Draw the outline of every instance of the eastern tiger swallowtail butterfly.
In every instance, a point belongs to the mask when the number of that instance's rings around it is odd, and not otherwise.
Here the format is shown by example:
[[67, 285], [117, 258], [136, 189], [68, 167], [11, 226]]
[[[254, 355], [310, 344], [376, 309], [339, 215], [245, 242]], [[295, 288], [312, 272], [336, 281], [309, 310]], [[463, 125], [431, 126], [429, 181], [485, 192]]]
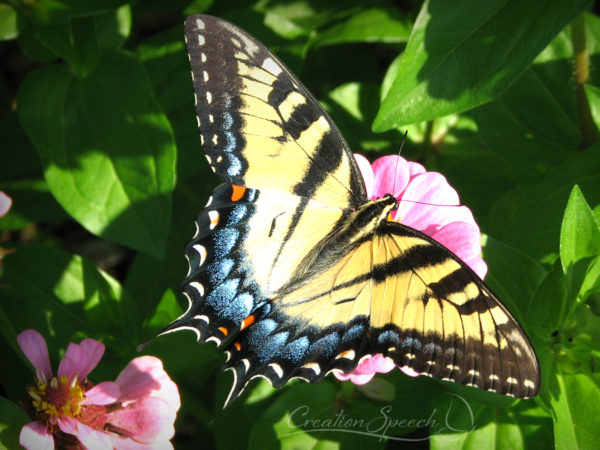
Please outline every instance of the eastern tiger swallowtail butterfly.
[[190, 60], [198, 125], [202, 144], [211, 168], [223, 179], [197, 217], [195, 234], [185, 251], [190, 267], [182, 288], [190, 303], [187, 311], [160, 334], [183, 329], [195, 330], [199, 343], [213, 341], [229, 355], [225, 368], [233, 371], [234, 381], [226, 406], [238, 397], [250, 379], [262, 375], [278, 388], [295, 376], [316, 383], [332, 370], [351, 371], [364, 356], [380, 353], [391, 358], [397, 365], [433, 377], [521, 398], [536, 396], [540, 382], [538, 362], [528, 338], [507, 309], [476, 274], [448, 249], [419, 231], [386, 219], [397, 206], [392, 195], [369, 202], [358, 167], [341, 133], [316, 100], [282, 62], [252, 36], [223, 19], [195, 14], [185, 20], [185, 37]]

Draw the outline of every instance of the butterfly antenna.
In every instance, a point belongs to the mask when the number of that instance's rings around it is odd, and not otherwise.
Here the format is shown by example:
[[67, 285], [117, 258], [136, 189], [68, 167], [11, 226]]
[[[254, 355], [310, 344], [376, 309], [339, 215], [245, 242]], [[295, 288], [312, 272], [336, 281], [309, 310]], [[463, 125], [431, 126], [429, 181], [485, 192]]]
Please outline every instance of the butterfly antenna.
[[[399, 161], [399, 157], [396, 161], [394, 173], [394, 182], [393, 187], [392, 194], [395, 198], [396, 190], [396, 182], [398, 173]], [[398, 151], [398, 157], [401, 156], [401, 153], [404, 145], [407, 139], [407, 136], [408, 130], [406, 130], [402, 139], [400, 147]]]

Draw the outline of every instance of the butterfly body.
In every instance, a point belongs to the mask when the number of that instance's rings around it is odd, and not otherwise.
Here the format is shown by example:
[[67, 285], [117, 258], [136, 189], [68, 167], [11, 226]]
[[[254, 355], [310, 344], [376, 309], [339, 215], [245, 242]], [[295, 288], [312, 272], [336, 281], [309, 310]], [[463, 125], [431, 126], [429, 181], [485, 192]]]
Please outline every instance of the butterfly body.
[[223, 180], [196, 219], [197, 232], [186, 248], [190, 269], [182, 288], [190, 303], [187, 311], [163, 332], [192, 329], [200, 342], [214, 341], [228, 353], [226, 368], [233, 371], [235, 380], [226, 404], [234, 400], [253, 377], [262, 376], [278, 387], [296, 376], [315, 383], [332, 370], [350, 371], [365, 357], [379, 353], [390, 357], [398, 365], [426, 375], [518, 397], [531, 397], [539, 388], [539, 369], [531, 344], [510, 313], [471, 269], [445, 247], [418, 231], [387, 219], [398, 204], [392, 195], [369, 201], [358, 167], [342, 135], [316, 101], [287, 68], [258, 41], [230, 23], [214, 17], [197, 15], [186, 18], [185, 34], [192, 70], [198, 123], [203, 147], [211, 167]]

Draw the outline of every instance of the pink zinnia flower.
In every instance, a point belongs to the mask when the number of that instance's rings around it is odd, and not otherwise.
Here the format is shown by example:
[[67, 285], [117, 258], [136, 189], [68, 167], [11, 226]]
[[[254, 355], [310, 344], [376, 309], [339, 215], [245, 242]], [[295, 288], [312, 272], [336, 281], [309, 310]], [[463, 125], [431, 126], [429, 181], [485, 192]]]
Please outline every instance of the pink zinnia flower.
[[24, 402], [25, 409], [34, 420], [22, 428], [19, 443], [28, 450], [51, 449], [55, 448], [68, 449], [173, 449], [170, 440], [174, 434], [173, 424], [180, 405], [180, 399], [177, 387], [164, 370], [160, 360], [151, 356], [144, 356], [133, 359], [118, 376], [115, 382], [103, 382], [94, 386], [86, 377], [100, 361], [105, 349], [103, 344], [93, 339], [85, 339], [79, 344], [70, 343], [55, 375], [51, 368], [47, 345], [41, 334], [34, 330], [28, 329], [19, 334], [17, 340], [22, 350], [36, 370], [35, 383], [27, 389], [29, 396]]
[[[400, 207], [392, 214], [392, 219], [418, 230], [438, 241], [454, 253], [483, 279], [487, 271], [487, 266], [481, 257], [480, 230], [467, 206], [461, 206], [457, 192], [452, 188], [442, 174], [434, 172], [427, 172], [423, 166], [417, 163], [407, 161], [399, 156], [386, 156], [379, 158], [371, 165], [364, 156], [355, 153], [355, 158], [361, 171], [367, 191], [367, 196], [372, 200], [383, 197], [390, 192], [397, 200]], [[350, 373], [333, 373], [340, 380], [350, 380], [356, 384], [364, 384], [370, 381], [376, 372], [386, 373], [392, 370], [395, 365], [390, 358], [377, 354], [370, 358], [366, 358]], [[410, 376], [418, 376], [417, 371], [407, 368], [402, 371]]]
[[10, 209], [12, 204], [12, 199], [2, 191], [0, 191], [0, 217], [4, 216]]

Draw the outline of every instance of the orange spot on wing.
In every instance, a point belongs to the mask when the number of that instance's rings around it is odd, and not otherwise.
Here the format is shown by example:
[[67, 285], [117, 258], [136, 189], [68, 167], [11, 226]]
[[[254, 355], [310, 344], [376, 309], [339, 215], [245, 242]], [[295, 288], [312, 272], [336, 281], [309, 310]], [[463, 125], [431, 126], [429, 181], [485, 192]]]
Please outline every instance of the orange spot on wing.
[[246, 190], [246, 188], [242, 186], [234, 185], [232, 185], [233, 191], [232, 189], [231, 200], [233, 201], [237, 201], [242, 198]]
[[242, 330], [246, 328], [254, 323], [255, 319], [254, 315], [250, 315], [242, 321], [241, 327], [240, 330]]
[[228, 334], [228, 330], [224, 327], [219, 327], [218, 330], [222, 332], [224, 336], [227, 336]]
[[233, 343], [234, 347], [238, 350], [236, 351], [241, 351], [241, 347], [242, 348], [240, 343], [239, 342], [235, 342]]

